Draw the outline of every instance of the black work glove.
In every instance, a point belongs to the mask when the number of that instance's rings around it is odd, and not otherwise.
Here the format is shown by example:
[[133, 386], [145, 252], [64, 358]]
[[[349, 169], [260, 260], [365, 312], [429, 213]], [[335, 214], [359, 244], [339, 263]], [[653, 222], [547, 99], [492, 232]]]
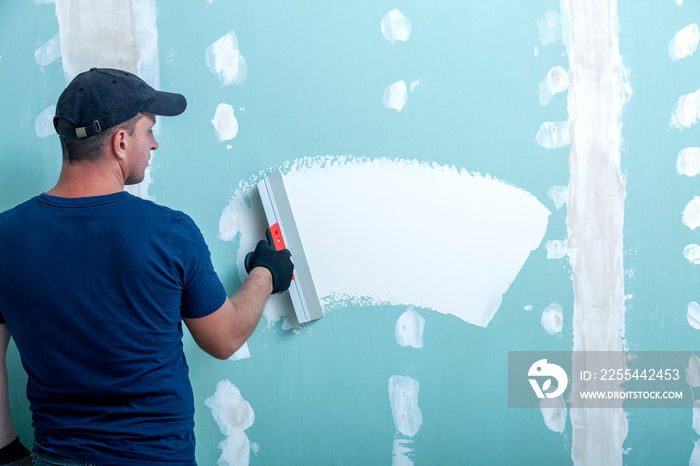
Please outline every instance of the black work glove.
[[31, 466], [34, 462], [30, 452], [20, 443], [19, 436], [14, 441], [2, 448], [0, 448], [0, 465], [15, 466]]
[[290, 286], [293, 275], [293, 265], [290, 259], [291, 253], [288, 249], [277, 251], [274, 242], [270, 229], [268, 228], [266, 232], [267, 241], [263, 240], [259, 241], [254, 251], [248, 253], [245, 258], [244, 264], [247, 274], [255, 267], [264, 267], [268, 269], [272, 275], [273, 287], [272, 294], [279, 293], [287, 290]]

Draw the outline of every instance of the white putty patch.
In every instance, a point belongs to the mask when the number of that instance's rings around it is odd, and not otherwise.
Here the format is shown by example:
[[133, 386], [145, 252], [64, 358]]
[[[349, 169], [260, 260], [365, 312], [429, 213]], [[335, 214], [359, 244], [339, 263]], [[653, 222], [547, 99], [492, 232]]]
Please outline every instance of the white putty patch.
[[402, 434], [412, 438], [419, 430], [423, 422], [422, 412], [418, 404], [418, 396], [420, 388], [420, 383], [409, 376], [400, 376], [396, 375], [389, 378], [388, 389], [392, 412], [396, 429]]
[[554, 398], [547, 398], [541, 399], [539, 405], [542, 416], [546, 426], [552, 431], [561, 433], [565, 430], [568, 411], [564, 400], [562, 396]]
[[687, 147], [680, 151], [677, 159], [676, 168], [678, 173], [689, 177], [696, 176], [700, 171], [700, 147]]
[[238, 388], [228, 380], [222, 380], [217, 385], [215, 394], [205, 400], [205, 404], [211, 409], [212, 415], [218, 424], [221, 431], [227, 438], [218, 445], [224, 451], [218, 461], [219, 465], [248, 465], [249, 461], [251, 445], [247, 436], [244, 431], [252, 425], [255, 419], [254, 413], [249, 403], [242, 397]]
[[689, 128], [697, 121], [700, 110], [700, 89], [692, 93], [681, 96], [672, 113], [670, 124], [672, 127], [680, 129]]
[[423, 335], [425, 323], [425, 319], [417, 312], [412, 308], [410, 308], [402, 314], [396, 322], [395, 331], [396, 342], [403, 347], [410, 346], [416, 348], [423, 348]]
[[35, 121], [35, 130], [37, 137], [42, 138], [50, 136], [56, 133], [53, 124], [53, 120], [55, 113], [56, 109], [56, 105], [51, 105], [41, 112], [37, 117]]
[[413, 466], [414, 462], [412, 461], [413, 451], [412, 447], [413, 441], [410, 439], [400, 438], [396, 438], [393, 443], [392, 452], [392, 466]]
[[420, 83], [418, 80], [413, 80], [410, 85], [409, 88], [410, 92], [413, 92], [415, 89]]
[[411, 23], [397, 8], [388, 12], [383, 18], [381, 22], [381, 31], [386, 40], [394, 44], [397, 40], [406, 42], [409, 38], [411, 33]]
[[560, 66], [557, 66], [550, 69], [545, 79], [539, 86], [540, 93], [539, 95], [540, 105], [544, 106], [548, 105], [554, 95], [564, 91], [568, 88], [568, 72]]
[[[694, 442], [694, 447], [689, 460], [689, 466], [700, 466], [700, 439], [699, 439], [695, 441]], [[680, 1], [682, 2], [682, 0], [677, 0], [677, 2]]]
[[545, 247], [547, 252], [547, 259], [561, 259], [566, 256], [568, 252], [565, 241], [559, 240], [550, 240], [545, 243]]
[[693, 23], [678, 31], [670, 41], [669, 44], [669, 54], [672, 60], [674, 61], [693, 55], [697, 48], [700, 37], [697, 23]]
[[205, 56], [206, 63], [212, 73], [217, 74], [219, 78], [221, 86], [225, 86], [235, 84], [242, 85], [247, 76], [247, 64], [239, 49], [238, 40], [233, 29], [211, 45], [206, 49]]
[[557, 303], [551, 303], [543, 312], [541, 318], [541, 323], [547, 333], [553, 335], [562, 331], [563, 323], [563, 307]]
[[687, 318], [688, 324], [692, 327], [696, 329], [700, 329], [700, 306], [697, 302], [691, 301], [687, 307]]
[[236, 137], [238, 130], [238, 122], [234, 114], [234, 110], [231, 105], [224, 103], [217, 104], [217, 106], [214, 118], [211, 121], [215, 129], [219, 142], [230, 140]]
[[383, 96], [383, 103], [386, 109], [390, 108], [400, 112], [406, 104], [408, 95], [406, 84], [403, 80], [401, 80], [386, 87]]
[[530, 304], [526, 305], [524, 305], [523, 308], [525, 311], [530, 311], [532, 310], [534, 306]]
[[695, 400], [693, 404], [693, 407], [692, 426], [694, 430], [697, 434], [700, 434], [700, 400]]
[[548, 149], [554, 149], [563, 147], [570, 144], [569, 125], [569, 121], [559, 121], [555, 122], [546, 122], [542, 124], [535, 138], [538, 144], [542, 147]]
[[539, 34], [542, 44], [546, 46], [555, 42], [562, 41], [562, 22], [560, 13], [554, 10], [545, 12], [545, 17], [538, 20], [537, 25], [539, 30]]
[[[283, 167], [285, 185], [318, 295], [324, 308], [352, 300], [374, 305], [384, 304], [414, 306], [452, 315], [475, 325], [486, 326], [500, 306], [504, 294], [533, 250], [539, 246], [545, 233], [550, 212], [531, 194], [490, 177], [471, 174], [463, 169], [408, 160], [368, 159], [345, 157], [318, 157], [296, 160]], [[241, 279], [245, 278], [243, 259], [262, 237], [267, 226], [256, 186], [259, 176], [241, 183], [220, 218], [219, 237], [227, 242], [240, 237], [237, 262]], [[264, 314], [270, 323], [289, 314], [290, 303], [288, 294], [271, 296]], [[391, 238], [389, 244], [380, 238]]]
[[700, 197], [696, 196], [686, 205], [682, 215], [683, 223], [692, 230], [700, 226]]
[[548, 196], [553, 201], [556, 208], [558, 210], [564, 205], [565, 205], [568, 199], [568, 186], [560, 185], [549, 188], [548, 192]]
[[43, 66], [49, 65], [61, 57], [60, 37], [60, 33], [58, 33], [39, 47], [35, 52], [35, 60], [38, 65]]
[[684, 248], [683, 253], [684, 257], [690, 262], [696, 265], [700, 264], [700, 246], [696, 244], [689, 244]]

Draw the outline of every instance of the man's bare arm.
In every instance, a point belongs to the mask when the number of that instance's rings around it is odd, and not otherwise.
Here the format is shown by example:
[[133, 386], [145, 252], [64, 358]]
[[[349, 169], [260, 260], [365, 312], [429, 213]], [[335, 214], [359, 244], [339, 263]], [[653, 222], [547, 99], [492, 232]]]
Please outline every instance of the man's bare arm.
[[231, 297], [215, 312], [205, 317], [184, 320], [195, 341], [205, 352], [219, 359], [227, 359], [244, 344], [256, 328], [261, 316], [265, 304], [272, 290], [272, 278], [269, 270], [263, 267], [255, 267], [251, 272], [239, 290]]

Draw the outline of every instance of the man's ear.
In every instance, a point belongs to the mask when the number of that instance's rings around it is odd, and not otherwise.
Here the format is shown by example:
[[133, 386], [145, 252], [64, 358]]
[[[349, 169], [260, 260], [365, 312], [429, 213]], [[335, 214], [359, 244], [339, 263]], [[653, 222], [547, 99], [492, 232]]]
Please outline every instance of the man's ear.
[[110, 139], [111, 143], [111, 147], [114, 153], [118, 159], [123, 160], [125, 159], [127, 154], [128, 140], [128, 134], [126, 130], [122, 128], [117, 128]]

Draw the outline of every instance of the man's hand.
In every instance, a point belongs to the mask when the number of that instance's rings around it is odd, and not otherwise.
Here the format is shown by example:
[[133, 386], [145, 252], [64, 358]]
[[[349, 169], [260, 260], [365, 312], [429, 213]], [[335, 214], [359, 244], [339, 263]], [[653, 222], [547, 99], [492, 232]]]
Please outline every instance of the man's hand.
[[245, 268], [248, 273], [255, 267], [264, 267], [268, 269], [272, 275], [273, 287], [272, 294], [281, 293], [289, 288], [293, 275], [293, 264], [290, 259], [291, 252], [287, 249], [276, 251], [275, 244], [269, 227], [266, 231], [267, 241], [263, 240], [259, 241], [254, 251], [247, 254], [244, 262]]

